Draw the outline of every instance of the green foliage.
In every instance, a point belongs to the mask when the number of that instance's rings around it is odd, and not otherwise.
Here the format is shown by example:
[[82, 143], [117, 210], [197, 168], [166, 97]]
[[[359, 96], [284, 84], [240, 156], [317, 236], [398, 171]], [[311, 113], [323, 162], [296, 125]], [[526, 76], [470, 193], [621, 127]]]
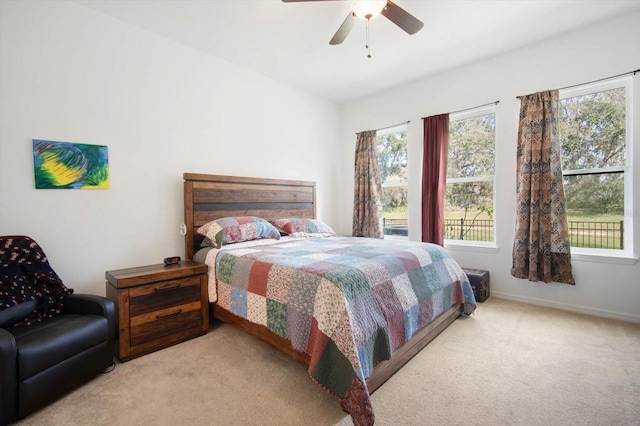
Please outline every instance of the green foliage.
[[393, 182], [407, 182], [408, 177], [407, 170], [407, 134], [405, 130], [401, 132], [393, 133], [377, 137], [378, 161], [382, 183]]
[[383, 217], [387, 219], [407, 219], [408, 214], [408, 210], [407, 206], [399, 207], [395, 207], [383, 206]]
[[[495, 175], [495, 114], [484, 115], [458, 120], [450, 121], [447, 179], [466, 178], [480, 178]], [[446, 218], [451, 218], [450, 212], [459, 212], [465, 228], [459, 234], [463, 239], [473, 227], [476, 221], [481, 217], [492, 217], [493, 211], [493, 185], [491, 181], [474, 181], [472, 182], [449, 182], [446, 187], [445, 202]]]
[[450, 122], [447, 178], [491, 176], [495, 174], [495, 114], [486, 114], [486, 115], [453, 121]]
[[382, 201], [384, 207], [393, 208], [397, 208], [402, 207], [406, 208], [408, 204], [408, 188], [405, 186], [401, 187], [392, 187], [382, 188]]
[[589, 169], [625, 165], [625, 157], [626, 128], [625, 123], [625, 88], [620, 88], [561, 100], [559, 104], [559, 134], [563, 163], [563, 169], [570, 170]]
[[[383, 184], [382, 197], [383, 206], [387, 208], [397, 208], [402, 207], [406, 208], [408, 201], [407, 195], [408, 191], [406, 184], [408, 180], [407, 159], [407, 135], [406, 131], [403, 131], [394, 133], [383, 135], [377, 137], [378, 158], [378, 163], [381, 176], [381, 180]], [[384, 184], [402, 183], [404, 185], [394, 186], [388, 186]]]
[[[590, 211], [596, 214], [623, 214], [624, 208], [624, 176], [620, 173], [577, 176], [564, 176], [565, 206], [569, 212], [577, 210], [581, 210]], [[568, 217], [573, 220], [573, 215]]]
[[493, 211], [493, 183], [489, 181], [484, 181], [480, 182], [474, 182], [452, 183], [447, 184], [445, 195], [445, 209], [450, 211], [457, 210], [461, 210], [465, 212], [465, 217], [467, 212], [472, 212], [476, 211], [480, 213], [486, 213], [490, 218]]
[[[559, 104], [559, 135], [564, 171], [624, 166], [626, 161], [626, 121], [625, 88], [618, 88], [561, 100]], [[623, 211], [624, 189], [623, 173], [610, 172], [590, 175], [565, 176], [564, 181], [565, 198], [567, 209], [586, 209], [603, 213], [618, 213]]]
[[445, 219], [452, 219], [456, 218], [462, 219], [463, 229], [459, 232], [451, 233], [448, 229], [448, 234], [454, 235], [463, 240], [476, 225], [476, 221], [481, 220], [491, 219], [493, 214], [493, 187], [492, 182], [485, 182], [476, 182], [454, 183], [447, 184], [445, 198]]

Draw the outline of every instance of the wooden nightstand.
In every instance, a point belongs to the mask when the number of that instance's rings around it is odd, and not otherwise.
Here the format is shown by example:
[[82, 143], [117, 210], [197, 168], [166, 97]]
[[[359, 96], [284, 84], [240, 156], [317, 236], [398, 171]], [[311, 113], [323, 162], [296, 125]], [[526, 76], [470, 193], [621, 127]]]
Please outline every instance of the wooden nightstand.
[[166, 266], [161, 264], [109, 271], [105, 273], [106, 281], [106, 296], [116, 304], [119, 336], [116, 341], [115, 354], [122, 362], [207, 333], [209, 327], [207, 287], [207, 265], [184, 260], [180, 264]]

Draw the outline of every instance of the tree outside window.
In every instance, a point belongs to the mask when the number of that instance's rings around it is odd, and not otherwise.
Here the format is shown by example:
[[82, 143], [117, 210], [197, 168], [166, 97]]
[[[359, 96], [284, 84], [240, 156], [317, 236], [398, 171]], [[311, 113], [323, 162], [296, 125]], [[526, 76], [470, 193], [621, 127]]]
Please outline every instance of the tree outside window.
[[378, 164], [381, 176], [382, 187], [383, 221], [385, 238], [408, 238], [408, 176], [407, 143], [407, 124], [377, 131]]
[[563, 165], [565, 204], [570, 231], [570, 239], [572, 247], [600, 249], [625, 249], [625, 175], [627, 164], [627, 85], [613, 82], [574, 90], [561, 91], [559, 106], [559, 135]]
[[445, 239], [452, 240], [482, 241], [489, 242], [494, 241], [494, 223], [493, 219], [494, 203], [495, 143], [495, 106], [479, 109], [450, 115], [449, 144], [445, 201]]

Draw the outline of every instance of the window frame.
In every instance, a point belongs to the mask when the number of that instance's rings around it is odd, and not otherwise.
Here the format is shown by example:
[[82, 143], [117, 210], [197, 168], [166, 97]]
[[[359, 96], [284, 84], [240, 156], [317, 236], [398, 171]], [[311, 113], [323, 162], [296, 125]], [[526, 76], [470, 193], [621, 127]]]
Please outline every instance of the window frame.
[[633, 108], [634, 99], [633, 94], [633, 76], [625, 76], [571, 87], [559, 90], [559, 100], [620, 88], [625, 88], [625, 165], [592, 169], [568, 170], [563, 170], [563, 176], [585, 175], [590, 173], [623, 172], [624, 176], [624, 209], [623, 216], [624, 226], [623, 235], [624, 249], [612, 249], [577, 247], [571, 246], [572, 259], [581, 260], [592, 260], [609, 262], [613, 259], [619, 259], [619, 263], [627, 264], [629, 259], [633, 264], [638, 259], [634, 257], [636, 249], [634, 245], [634, 236], [635, 230], [633, 213], [637, 207], [634, 203], [633, 196], [633, 165], [634, 161], [633, 144], [633, 121], [634, 117]]
[[[459, 178], [446, 178], [446, 184], [455, 183], [480, 182], [491, 182], [493, 189], [492, 201], [493, 215], [493, 241], [468, 240], [450, 239], [444, 238], [444, 245], [447, 247], [461, 247], [486, 248], [492, 251], [497, 251], [497, 235], [499, 231], [497, 224], [496, 193], [495, 194], [496, 182], [496, 170], [497, 168], [494, 156], [494, 171], [492, 176], [463, 177]], [[496, 148], [498, 118], [496, 104], [492, 104], [483, 106], [449, 114], [449, 122], [461, 120], [492, 114], [494, 115], [494, 152]], [[446, 157], [449, 158], [449, 153]]]

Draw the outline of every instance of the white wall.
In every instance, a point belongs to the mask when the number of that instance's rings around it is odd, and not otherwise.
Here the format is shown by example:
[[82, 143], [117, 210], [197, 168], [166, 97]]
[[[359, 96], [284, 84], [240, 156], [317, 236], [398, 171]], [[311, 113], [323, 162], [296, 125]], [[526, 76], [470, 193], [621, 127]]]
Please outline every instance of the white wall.
[[[342, 123], [343, 168], [342, 174], [344, 182], [353, 181], [355, 132], [385, 127], [410, 119], [408, 144], [410, 173], [409, 184], [410, 221], [409, 238], [420, 241], [421, 193], [422, 117], [459, 110], [497, 101], [496, 170], [496, 207], [495, 211], [497, 250], [474, 250], [451, 246], [447, 247], [458, 262], [464, 266], [489, 270], [491, 275], [491, 293], [495, 296], [610, 317], [640, 322], [640, 262], [627, 261], [621, 264], [611, 261], [596, 261], [592, 258], [572, 260], [576, 285], [535, 283], [514, 278], [510, 275], [515, 209], [515, 160], [519, 102], [515, 97], [539, 91], [565, 87], [640, 69], [640, 13], [637, 12], [506, 54], [390, 90], [343, 106]], [[635, 134], [633, 143], [636, 168], [633, 175], [636, 197], [640, 189], [640, 74], [635, 79]], [[636, 201], [634, 218], [636, 250], [640, 248], [640, 201]], [[342, 212], [352, 205], [353, 193], [352, 188], [342, 193]], [[339, 226], [340, 233], [351, 230], [351, 217], [344, 215]]]
[[[351, 233], [352, 189], [353, 160], [356, 132], [411, 120], [409, 130], [411, 240], [420, 239], [421, 117], [467, 108], [498, 100], [497, 115], [497, 250], [474, 251], [448, 247], [462, 265], [491, 270], [492, 295], [640, 322], [640, 265], [574, 260], [575, 286], [535, 283], [510, 277], [515, 197], [515, 144], [519, 103], [515, 96], [582, 83], [640, 68], [640, 13], [635, 13], [523, 49], [407, 85], [341, 107], [236, 66], [133, 27], [69, 1], [0, 1], [0, 234], [28, 234], [40, 242], [66, 284], [80, 292], [104, 294], [104, 270], [161, 262], [166, 255], [184, 255], [178, 224], [182, 222], [182, 172], [194, 172], [309, 180], [318, 181], [319, 217], [344, 234]], [[111, 186], [110, 190], [34, 190], [32, 138], [105, 145], [109, 147]], [[638, 129], [634, 140], [636, 163], [634, 174], [636, 195], [640, 189]], [[640, 129], [640, 85], [636, 76], [635, 128]], [[543, 54], [549, 58], [550, 67], [543, 69]], [[640, 232], [636, 232], [636, 247], [640, 247]], [[634, 225], [640, 231], [637, 213]]]
[[[106, 16], [78, 4], [65, 1], [1, 1], [0, 9], [0, 235], [28, 234], [41, 244], [64, 283], [78, 291], [104, 295], [104, 270], [159, 263], [168, 255], [184, 255], [184, 242], [177, 229], [183, 220], [182, 173], [191, 172], [317, 181], [318, 217], [330, 224], [337, 218], [331, 197], [335, 191], [340, 168], [334, 162], [339, 140], [339, 106]], [[35, 190], [31, 139], [108, 145], [111, 189], [105, 190]]]

